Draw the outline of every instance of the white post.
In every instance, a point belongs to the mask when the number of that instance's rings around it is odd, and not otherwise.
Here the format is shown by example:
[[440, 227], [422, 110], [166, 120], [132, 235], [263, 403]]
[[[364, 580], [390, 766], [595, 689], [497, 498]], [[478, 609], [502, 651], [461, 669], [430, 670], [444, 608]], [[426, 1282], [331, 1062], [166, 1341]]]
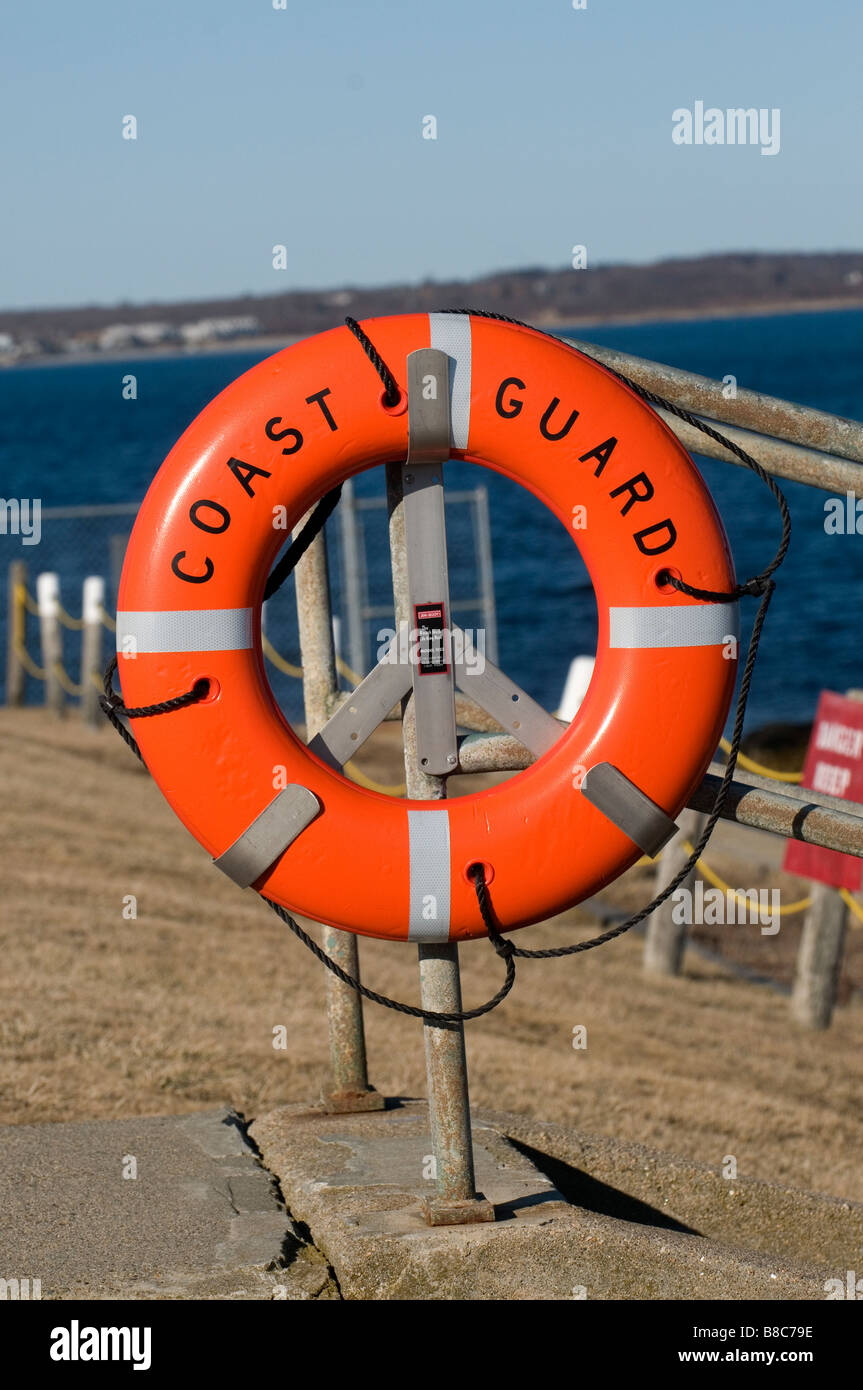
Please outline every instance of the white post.
[[65, 712], [65, 696], [57, 675], [57, 667], [62, 661], [62, 641], [59, 620], [59, 603], [60, 599], [59, 576], [53, 572], [44, 572], [37, 577], [37, 601], [40, 629], [42, 665], [45, 673], [45, 703], [61, 718]]
[[89, 576], [84, 580], [82, 594], [82, 615], [83, 621], [81, 667], [81, 679], [82, 689], [81, 706], [84, 722], [95, 728], [103, 723], [99, 703], [100, 683], [103, 661], [103, 632], [102, 615], [104, 610], [105, 582], [102, 576]]

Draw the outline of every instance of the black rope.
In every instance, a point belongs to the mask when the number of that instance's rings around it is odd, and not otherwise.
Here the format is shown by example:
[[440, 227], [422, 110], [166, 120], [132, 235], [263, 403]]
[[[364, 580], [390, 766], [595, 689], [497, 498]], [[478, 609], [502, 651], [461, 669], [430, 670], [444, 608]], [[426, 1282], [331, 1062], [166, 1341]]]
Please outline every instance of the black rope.
[[113, 677], [119, 665], [116, 653], [109, 662], [104, 675], [104, 695], [100, 696], [99, 702], [103, 711], [139, 760], [144, 761], [134, 737], [121, 721], [121, 717], [128, 718], [147, 718], [176, 711], [199, 702], [207, 696], [210, 686], [208, 678], [198, 678], [190, 690], [161, 702], [137, 708], [130, 708], [125, 705], [122, 698], [113, 688]]
[[279, 589], [292, 572], [306, 551], [323, 528], [327, 520], [334, 510], [341, 496], [342, 483], [323, 496], [318, 503], [301, 531], [293, 540], [269, 575], [264, 592], [264, 600], [271, 598]]
[[391, 407], [397, 405], [400, 398], [400, 392], [394, 376], [385, 363], [371, 341], [358, 322], [350, 316], [345, 316], [345, 323], [352, 334], [356, 337], [379, 376], [384, 386], [384, 403]]
[[449, 1012], [436, 1012], [405, 1004], [370, 989], [346, 971], [316, 943], [282, 906], [265, 897], [264, 899], [276, 914], [324, 965], [338, 978], [370, 1001], [412, 1017], [420, 1018], [426, 1023], [438, 1026], [461, 1023], [480, 1017], [497, 1007], [510, 992], [515, 982], [515, 947], [498, 934], [490, 935], [492, 946], [506, 962], [506, 975], [504, 983], [492, 998], [473, 1009]]

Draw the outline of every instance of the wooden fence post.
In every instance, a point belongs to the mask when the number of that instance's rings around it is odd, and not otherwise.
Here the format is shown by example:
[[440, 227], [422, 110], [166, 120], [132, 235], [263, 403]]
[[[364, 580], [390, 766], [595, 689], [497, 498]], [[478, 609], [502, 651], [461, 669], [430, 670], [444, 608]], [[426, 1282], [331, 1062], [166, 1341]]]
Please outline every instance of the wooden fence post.
[[37, 598], [40, 626], [42, 664], [45, 674], [45, 704], [61, 718], [65, 713], [65, 695], [57, 675], [57, 668], [62, 662], [62, 639], [59, 620], [59, 576], [53, 572], [44, 572], [37, 577]]
[[812, 901], [805, 917], [798, 954], [792, 998], [792, 1014], [799, 1023], [811, 1029], [827, 1029], [830, 1025], [835, 1004], [846, 936], [848, 909], [836, 889], [814, 881], [811, 886]]
[[99, 703], [103, 662], [103, 626], [102, 619], [105, 595], [105, 582], [102, 576], [90, 576], [84, 579], [82, 595], [82, 617], [83, 621], [80, 678], [82, 687], [81, 706], [84, 722], [94, 727], [100, 726], [104, 722]]
[[8, 568], [6, 698], [7, 706], [19, 707], [24, 704], [26, 674], [17, 652], [24, 647], [26, 642], [26, 609], [22, 589], [26, 589], [27, 579], [27, 564], [22, 561], [12, 561]]
[[[643, 963], [645, 972], [658, 975], [678, 975], [681, 969], [687, 934], [686, 923], [672, 921], [673, 901], [670, 897], [648, 918]], [[679, 817], [680, 832], [664, 849], [657, 864], [654, 882], [654, 895], [658, 894], [678, 873], [689, 856], [683, 845], [686, 839], [694, 845], [704, 828], [706, 817], [699, 813], [687, 810]], [[680, 886], [692, 892], [697, 871], [693, 869]]]

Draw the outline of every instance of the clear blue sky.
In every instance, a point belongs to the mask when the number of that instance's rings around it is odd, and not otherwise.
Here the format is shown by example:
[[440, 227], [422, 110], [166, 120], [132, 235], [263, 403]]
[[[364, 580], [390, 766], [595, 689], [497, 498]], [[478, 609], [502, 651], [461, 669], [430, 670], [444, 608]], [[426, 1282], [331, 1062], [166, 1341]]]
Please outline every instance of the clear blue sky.
[[[857, 0], [590, 0], [581, 12], [566, 0], [287, 0], [286, 11], [257, 0], [7, 0], [0, 25], [0, 307], [162, 299], [473, 275], [498, 268], [568, 264], [573, 244], [584, 243], [592, 264], [733, 249], [856, 249], [863, 240], [863, 82], [863, 5]], [[781, 108], [781, 153], [768, 158], [752, 147], [676, 146], [671, 139], [671, 111], [699, 100], [710, 106]], [[121, 120], [128, 113], [138, 118], [138, 141], [121, 139]], [[288, 270], [272, 270], [271, 247], [286, 244]], [[438, 140], [421, 139], [422, 117], [437, 117]]]

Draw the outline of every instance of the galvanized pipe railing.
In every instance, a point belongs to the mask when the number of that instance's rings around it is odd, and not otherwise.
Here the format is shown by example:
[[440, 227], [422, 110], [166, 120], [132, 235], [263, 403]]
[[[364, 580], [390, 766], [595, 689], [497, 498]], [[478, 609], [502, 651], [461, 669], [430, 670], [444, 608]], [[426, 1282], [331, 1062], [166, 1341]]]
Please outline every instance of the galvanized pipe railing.
[[690, 412], [762, 435], [770, 436], [830, 455], [863, 463], [863, 423], [743, 388], [735, 388], [734, 395], [727, 395], [725, 384], [700, 375], [587, 342], [566, 338], [562, 340], [627, 376], [645, 388], [672, 401]]
[[[730, 425], [724, 420], [698, 416], [709, 424], [721, 425], [722, 433], [731, 441], [752, 455], [767, 471], [776, 477], [802, 483], [834, 494], [851, 492], [863, 497], [863, 465], [850, 460]], [[658, 413], [688, 451], [742, 467], [746, 466], [735, 454], [691, 425], [664, 409], [659, 409]]]
[[[720, 818], [863, 858], [863, 806], [785, 783], [780, 792], [770, 780], [747, 773], [736, 773]], [[518, 771], [530, 766], [535, 759], [516, 739], [508, 735], [470, 735], [461, 740], [459, 748], [459, 771], [479, 773]], [[714, 764], [687, 802], [690, 809], [708, 813], [712, 810], [724, 770], [721, 765]]]

